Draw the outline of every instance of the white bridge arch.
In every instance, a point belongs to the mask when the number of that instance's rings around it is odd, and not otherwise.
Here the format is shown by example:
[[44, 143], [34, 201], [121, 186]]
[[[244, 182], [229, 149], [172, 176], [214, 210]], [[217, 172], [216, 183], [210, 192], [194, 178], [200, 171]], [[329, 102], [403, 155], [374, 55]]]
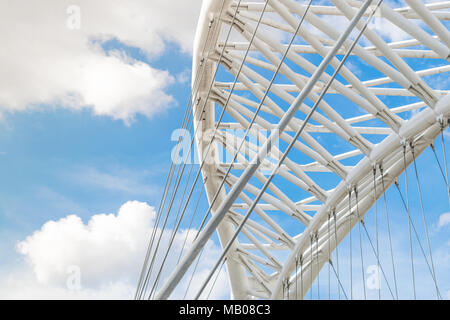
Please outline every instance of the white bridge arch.
[[[226, 263], [233, 299], [263, 298], [272, 299], [303, 297], [337, 245], [404, 171], [425, 149], [429, 147], [448, 125], [450, 102], [448, 82], [441, 88], [435, 79], [448, 79], [450, 64], [449, 1], [428, 3], [418, 0], [404, 0], [404, 6], [392, 7], [391, 2], [342, 0], [314, 1], [308, 7], [308, 1], [280, 0], [254, 1], [204, 0], [194, 47], [193, 70], [193, 113], [199, 159], [210, 159], [201, 167], [209, 202], [212, 206], [212, 217], [156, 296], [160, 299], [168, 298], [213, 232], [217, 230], [223, 248], [232, 240], [238, 226], [245, 218], [245, 211], [251, 208], [253, 213], [243, 226], [240, 234], [248, 241], [244, 243], [237, 238], [229, 247]], [[265, 145], [262, 149], [234, 134], [232, 130], [246, 131], [251, 126], [248, 135]], [[232, 169], [218, 155], [225, 153], [237, 156]], [[398, 40], [383, 32], [383, 25], [402, 37]], [[300, 135], [292, 144], [292, 152], [282, 157], [298, 130]], [[284, 160], [270, 180], [267, 174], [276, 168], [280, 157]], [[273, 131], [273, 139], [260, 135], [260, 130]], [[349, 64], [340, 66], [341, 59], [348, 51]], [[204, 132], [214, 132], [214, 139], [205, 138]], [[362, 38], [354, 45], [353, 41], [363, 29]], [[261, 203], [254, 203], [260, 192]], [[302, 271], [297, 270], [301, 259]], [[336, 68], [340, 72], [333, 78]], [[328, 56], [335, 49], [337, 54]]]

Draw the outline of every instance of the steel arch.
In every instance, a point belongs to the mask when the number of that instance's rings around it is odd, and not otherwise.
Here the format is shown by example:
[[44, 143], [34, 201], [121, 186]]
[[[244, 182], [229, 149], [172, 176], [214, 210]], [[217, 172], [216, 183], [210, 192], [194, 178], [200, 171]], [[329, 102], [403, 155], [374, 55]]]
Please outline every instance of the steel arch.
[[[265, 298], [280, 299], [283, 281], [304, 281], [290, 290], [291, 298], [308, 292], [295, 292], [295, 288], [307, 288], [329, 258], [329, 254], [358, 222], [354, 202], [349, 211], [348, 192], [357, 187], [360, 200], [359, 209], [362, 218], [383, 193], [381, 177], [375, 177], [376, 191], [374, 196], [373, 171], [382, 168], [386, 189], [404, 172], [403, 153], [405, 147], [408, 166], [413, 160], [411, 145], [417, 157], [434, 141], [450, 118], [449, 84], [444, 88], [433, 88], [435, 77], [450, 72], [450, 33], [448, 29], [450, 17], [450, 1], [426, 4], [418, 0], [405, 0], [407, 7], [393, 8], [383, 2], [376, 14], [377, 23], [387, 23], [407, 38], [399, 41], [389, 41], [375, 23], [364, 31], [364, 44], [358, 43], [352, 53], [353, 61], [365, 64], [373, 76], [369, 78], [348, 67], [344, 67], [319, 106], [320, 112], [316, 113], [295, 145], [297, 155], [288, 158], [260, 204], [254, 210], [259, 220], [249, 220], [242, 232], [248, 242], [235, 241], [228, 254], [227, 265], [232, 295], [236, 299]], [[202, 66], [204, 73], [194, 100], [194, 127], [199, 128], [196, 138], [199, 157], [211, 159], [201, 170], [210, 204], [220, 185], [227, 163], [222, 163], [219, 154], [235, 152], [240, 140], [228, 130], [245, 129], [269, 83], [268, 77], [274, 72], [286, 45], [286, 35], [292, 35], [300, 18], [305, 12], [306, 5], [292, 0], [269, 0], [267, 12], [261, 20], [264, 27], [257, 32], [251, 48], [252, 54], [243, 62], [242, 52], [246, 50], [265, 1], [242, 2], [227, 0], [204, 0], [194, 46], [193, 75]], [[346, 25], [352, 18], [363, 2], [350, 0], [330, 0], [327, 4], [313, 5], [298, 35], [299, 40], [293, 45], [280, 72], [283, 78], [272, 87], [256, 120], [255, 129], [271, 130], [297, 96], [317, 67], [317, 62], [310, 56], [325, 57], [342, 32], [329, 23], [331, 16]], [[217, 229], [222, 247], [231, 239], [242, 215], [235, 211], [248, 208], [259, 189], [256, 183], [265, 183], [265, 170], [274, 167], [273, 161], [265, 160], [239, 195], [241, 202], [235, 200]], [[240, 153], [232, 175], [226, 180], [229, 190], [243, 178], [236, 172], [245, 170], [255, 154], [255, 146], [246, 142], [246, 152]], [[290, 141], [292, 131], [298, 129], [310, 107], [305, 102], [280, 137], [282, 144]], [[214, 144], [210, 146], [204, 135], [215, 128], [217, 108], [225, 108], [229, 120], [220, 124]], [[214, 75], [219, 58], [223, 73], [239, 78], [227, 106], [225, 105], [233, 84]], [[316, 100], [331, 75], [324, 73], [308, 95], [311, 102]], [[282, 213], [295, 224], [299, 224], [297, 235], [292, 235], [277, 221]], [[343, 145], [341, 153], [331, 149], [328, 142], [318, 137], [325, 134], [332, 135]], [[305, 266], [316, 264], [314, 268], [306, 267], [302, 277], [295, 276], [295, 261], [300, 256]], [[213, 216], [227, 198], [227, 191], [222, 188], [212, 208]], [[236, 33], [228, 43], [223, 43], [224, 33], [232, 20]], [[341, 103], [359, 108], [357, 116], [348, 116]], [[337, 234], [328, 231], [327, 222], [336, 214]], [[337, 182], [332, 188], [327, 185], [319, 174], [332, 175]], [[283, 151], [283, 146], [273, 146], [269, 156], [275, 160]], [[311, 237], [315, 237], [319, 247], [317, 255], [308, 246]], [[436, 66], [419, 69], [419, 61], [436, 61]], [[350, 39], [345, 42], [340, 55], [352, 44]], [[335, 56], [330, 65], [335, 69], [340, 62]], [[212, 26], [218, 29], [212, 37], [207, 35]], [[360, 30], [365, 22], [362, 18], [355, 28]], [[284, 262], [279, 259], [279, 250], [285, 253]], [[257, 131], [250, 134], [256, 139], [261, 138]], [[303, 195], [293, 200], [292, 194]], [[394, 98], [401, 102], [393, 105]], [[411, 110], [416, 114], [409, 118]]]

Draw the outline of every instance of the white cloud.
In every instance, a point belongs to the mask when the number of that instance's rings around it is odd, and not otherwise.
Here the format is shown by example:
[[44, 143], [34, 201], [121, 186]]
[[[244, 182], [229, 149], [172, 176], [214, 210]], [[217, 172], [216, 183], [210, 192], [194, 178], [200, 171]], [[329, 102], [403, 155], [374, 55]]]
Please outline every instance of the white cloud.
[[389, 42], [401, 41], [406, 40], [412, 38], [408, 34], [396, 26], [386, 19], [384, 18], [373, 17], [373, 18], [370, 24], [371, 29], [376, 31], [383, 39]]
[[[3, 25], [8, 27], [0, 29], [0, 39], [4, 46], [0, 53], [0, 112], [22, 110], [43, 105], [61, 105], [72, 108], [91, 107], [94, 113], [128, 121], [132, 120], [136, 112], [149, 116], [174, 104], [173, 98], [166, 92], [169, 85], [174, 82], [173, 77], [166, 71], [156, 69], [147, 64], [133, 59], [118, 51], [104, 52], [99, 44], [114, 39], [128, 46], [135, 47], [149, 57], [160, 55], [166, 49], [165, 40], [173, 41], [186, 51], [190, 51], [198, 13], [200, 1], [167, 1], [163, 0], [145, 1], [141, 0], [119, 1], [100, 0], [96, 1], [80, 0], [72, 2], [53, 0], [37, 2], [19, 0], [12, 2], [0, 2], [0, 17]], [[67, 13], [70, 4], [80, 8], [80, 29], [71, 29], [67, 27], [67, 20], [74, 18], [73, 12]]]
[[185, 69], [183, 72], [179, 73], [176, 77], [177, 82], [181, 84], [185, 84], [189, 82], [192, 76], [192, 70], [190, 69]]
[[438, 227], [440, 228], [442, 227], [450, 224], [450, 213], [443, 213], [439, 218]]
[[[27, 271], [27, 265], [20, 266], [18, 271], [11, 271], [0, 284], [0, 298], [54, 299], [74, 299], [78, 298], [89, 299], [99, 298], [128, 299], [133, 298], [148, 239], [151, 233], [155, 216], [154, 208], [143, 202], [130, 201], [121, 206], [117, 214], [96, 214], [85, 224], [77, 215], [71, 215], [57, 221], [49, 221], [31, 235], [17, 244], [17, 250], [25, 257], [32, 272]], [[211, 240], [206, 246], [201, 265], [194, 279], [191, 294], [195, 293], [195, 285], [201, 282], [213, 264], [219, 252], [219, 248]], [[181, 230], [176, 234], [173, 253], [168, 256], [167, 265], [174, 265], [178, 258], [178, 253], [183, 244], [187, 230]], [[80, 290], [69, 290], [67, 283], [73, 273], [68, 272], [73, 265], [80, 269]], [[223, 297], [223, 293], [228, 291], [225, 275], [223, 271], [214, 290], [213, 297]], [[173, 297], [182, 298], [189, 279], [185, 279]], [[162, 238], [161, 247], [166, 248], [172, 230], [167, 230]], [[191, 231], [188, 237], [187, 246], [191, 242], [195, 233]], [[157, 265], [162, 259], [163, 251], [156, 256]], [[162, 275], [163, 280], [171, 270], [165, 270]]]

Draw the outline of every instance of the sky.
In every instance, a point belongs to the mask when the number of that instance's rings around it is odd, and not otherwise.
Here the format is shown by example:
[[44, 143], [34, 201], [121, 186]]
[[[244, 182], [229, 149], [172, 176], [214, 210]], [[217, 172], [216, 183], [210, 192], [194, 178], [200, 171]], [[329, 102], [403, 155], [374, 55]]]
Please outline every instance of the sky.
[[[172, 132], [180, 126], [190, 91], [192, 46], [201, 0], [188, 1], [182, 0], [123, 1], [99, 0], [51, 0], [41, 1], [18, 0], [0, 2], [0, 40], [4, 47], [0, 52], [0, 222], [0, 298], [78, 299], [129, 299], [133, 296], [145, 252], [146, 242], [154, 227], [156, 209], [160, 200], [173, 146]], [[447, 273], [450, 261], [449, 248], [450, 209], [442, 197], [439, 205], [433, 205], [432, 227], [440, 275]], [[206, 247], [207, 256], [196, 277], [204, 276], [220, 250], [214, 238]], [[212, 295], [219, 298], [227, 297], [228, 287], [223, 271]], [[175, 247], [181, 247], [188, 228], [183, 228], [175, 238]], [[181, 298], [188, 283], [183, 283], [173, 297]], [[405, 234], [396, 234], [398, 243], [406, 248]], [[424, 155], [423, 164], [432, 161], [432, 153]], [[427, 189], [427, 199], [433, 199], [432, 190]], [[445, 296], [450, 290], [448, 286], [442, 289]], [[170, 257], [170, 262], [176, 263], [176, 257]], [[406, 266], [408, 257], [402, 257]]]

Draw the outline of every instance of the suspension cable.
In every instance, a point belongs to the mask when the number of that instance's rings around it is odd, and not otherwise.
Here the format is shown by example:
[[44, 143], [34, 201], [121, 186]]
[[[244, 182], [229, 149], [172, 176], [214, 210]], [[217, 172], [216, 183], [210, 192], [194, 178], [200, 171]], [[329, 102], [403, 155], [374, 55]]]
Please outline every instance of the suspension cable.
[[[169, 246], [166, 252], [162, 263], [156, 279], [155, 281], [149, 297], [151, 297], [158, 285], [160, 278], [160, 274], [162, 271], [163, 266], [168, 256], [170, 248], [171, 247], [179, 229], [182, 220], [184, 215], [185, 211], [183, 213], [179, 219], [178, 219], [179, 211], [178, 212], [177, 217], [174, 222], [177, 224], [173, 229], [171, 237], [169, 242]], [[180, 259], [188, 238], [193, 221], [197, 213], [198, 208], [202, 195], [204, 191], [204, 185], [201, 186], [201, 191], [199, 194], [195, 207], [193, 214], [190, 220], [189, 227], [184, 238], [183, 246], [178, 257], [177, 264]], [[189, 203], [192, 194], [190, 194], [186, 202]], [[188, 182], [190, 175], [189, 173]], [[205, 179], [205, 183], [206, 181], [208, 179]], [[186, 182], [186, 187], [188, 185]], [[185, 194], [183, 194], [184, 199]], [[193, 171], [191, 170], [190, 173]]]
[[347, 301], [348, 299], [348, 297], [342, 284], [340, 280], [340, 278], [334, 267], [333, 263], [330, 262], [330, 264], [332, 268], [332, 270], [333, 270], [337, 280], [339, 290], [343, 289], [342, 290], [342, 291]]
[[388, 207], [386, 195], [386, 190], [384, 180], [384, 174], [382, 166], [380, 164], [380, 171], [382, 184], [384, 200], [386, 217], [386, 221], [387, 225], [388, 235], [390, 250], [392, 266], [392, 270], [394, 279], [394, 285], [396, 294], [396, 298], [398, 301], [398, 291], [396, 275], [395, 264], [391, 235], [390, 222]]
[[[410, 211], [410, 207], [408, 185], [408, 175], [407, 171], [406, 154], [406, 141], [403, 145], [403, 152], [404, 172], [405, 178], [406, 200], [406, 205], [408, 217], [409, 236], [410, 244], [410, 256], [412, 272], [412, 282], [413, 286], [414, 300], [418, 299], [417, 298], [416, 294], [415, 273], [414, 263], [413, 246], [411, 230], [412, 224], [412, 220]], [[401, 193], [398, 184], [397, 187], [400, 193]]]
[[[375, 238], [376, 243], [376, 247], [377, 265], [379, 270], [380, 270], [379, 249], [379, 243], [378, 222], [378, 214], [377, 197], [376, 176], [376, 165], [374, 165], [373, 168], [373, 173], [374, 199], [375, 219], [375, 226], [376, 240]], [[380, 279], [378, 276], [378, 298], [380, 301], [381, 297], [381, 290]]]
[[214, 287], [215, 287], [217, 281], [221, 272], [221, 270], [222, 270], [227, 259], [224, 259], [221, 266], [218, 271], [215, 279], [213, 283], [207, 296], [206, 300], [210, 300], [209, 299]]
[[186, 235], [181, 249], [178, 257], [177, 264], [178, 264], [182, 256], [185, 246], [187, 242], [188, 237], [191, 230], [192, 225], [196, 215], [197, 214], [200, 201], [205, 190], [204, 184], [205, 184], [207, 180], [207, 176], [203, 185], [201, 188], [202, 189], [199, 194], [198, 197], [193, 214], [192, 215], [189, 225], [187, 229]]
[[196, 272], [197, 268], [199, 264], [199, 262], [204, 251], [204, 249], [203, 247], [199, 255], [195, 264], [194, 268], [187, 286], [185, 292], [183, 299], [184, 300], [186, 300], [186, 297], [190, 288], [191, 284]]
[[448, 198], [449, 200], [449, 205], [450, 203], [450, 188], [447, 181], [446, 176], [440, 162], [437, 154], [435, 148], [434, 144], [432, 143], [430, 146], [432, 150], [436, 161], [442, 176], [446, 185]]
[[419, 198], [421, 206], [422, 215], [425, 231], [429, 253], [432, 271], [432, 273], [434, 280], [436, 292], [437, 299], [439, 299], [439, 290], [437, 286], [437, 281], [436, 276], [433, 259], [431, 244], [429, 237], [428, 227], [426, 219], [425, 214], [423, 199], [417, 167], [415, 153], [414, 146], [411, 142], [411, 150], [413, 158], [414, 167], [417, 184], [417, 186], [419, 194]]
[[[432, 270], [430, 265], [426, 254], [422, 244], [420, 240], [419, 235], [412, 220], [410, 220], [412, 229], [414, 232], [414, 234], [421, 250], [421, 252], [423, 256], [429, 271], [433, 279], [434, 282], [435, 280], [433, 276]], [[404, 198], [399, 186], [397, 182], [396, 184], [395, 184], [400, 196], [404, 207], [407, 212], [407, 205]], [[440, 293], [439, 293], [441, 300], [442, 298], [442, 297]]]
[[366, 288], [365, 275], [364, 263], [363, 250], [363, 246], [361, 232], [361, 224], [363, 223], [363, 219], [360, 215], [359, 206], [359, 200], [357, 187], [355, 185], [354, 192], [355, 192], [356, 204], [358, 220], [358, 230], [359, 238], [360, 250], [361, 266], [361, 270], [363, 282], [363, 284], [364, 300], [367, 300]]
[[316, 258], [317, 274], [317, 299], [320, 300], [320, 276], [319, 259], [319, 237], [317, 232], [316, 234], [316, 239], [315, 237], [316, 243]]
[[[384, 278], [390, 293], [393, 299], [395, 299], [394, 295], [392, 291], [385, 273], [383, 268], [380, 262], [379, 256], [373, 243], [369, 233], [366, 226], [365, 227], [365, 223], [362, 223], [364, 229], [370, 244], [374, 254], [377, 260], [377, 263], [379, 267], [379, 271], [380, 269]], [[378, 280], [380, 284], [380, 279], [378, 279]]]
[[[183, 218], [186, 211], [184, 210], [180, 217], [180, 210], [181, 206], [180, 205], [179, 211], [178, 209], [177, 215], [174, 221], [175, 224], [173, 228], [171, 237], [170, 238], [168, 247], [166, 251], [162, 262], [155, 281], [149, 296], [152, 296], [153, 293], [157, 287], [162, 271], [169, 254], [171, 248], [177, 234]], [[181, 201], [181, 205], [182, 203], [183, 201], [185, 196], [188, 184], [192, 171], [193, 165], [191, 165], [191, 169], [188, 175], [188, 178], [186, 184]], [[186, 206], [189, 203], [192, 195], [192, 193], [190, 193], [186, 202]]]
[[[338, 284], [338, 300], [340, 300], [340, 293], [339, 268], [339, 251], [337, 233], [337, 216], [335, 211], [333, 211], [334, 225], [334, 230], [335, 242], [336, 246], [335, 249], [336, 255], [336, 259], [337, 275], [336, 273]], [[333, 268], [334, 270], [334, 265]]]

